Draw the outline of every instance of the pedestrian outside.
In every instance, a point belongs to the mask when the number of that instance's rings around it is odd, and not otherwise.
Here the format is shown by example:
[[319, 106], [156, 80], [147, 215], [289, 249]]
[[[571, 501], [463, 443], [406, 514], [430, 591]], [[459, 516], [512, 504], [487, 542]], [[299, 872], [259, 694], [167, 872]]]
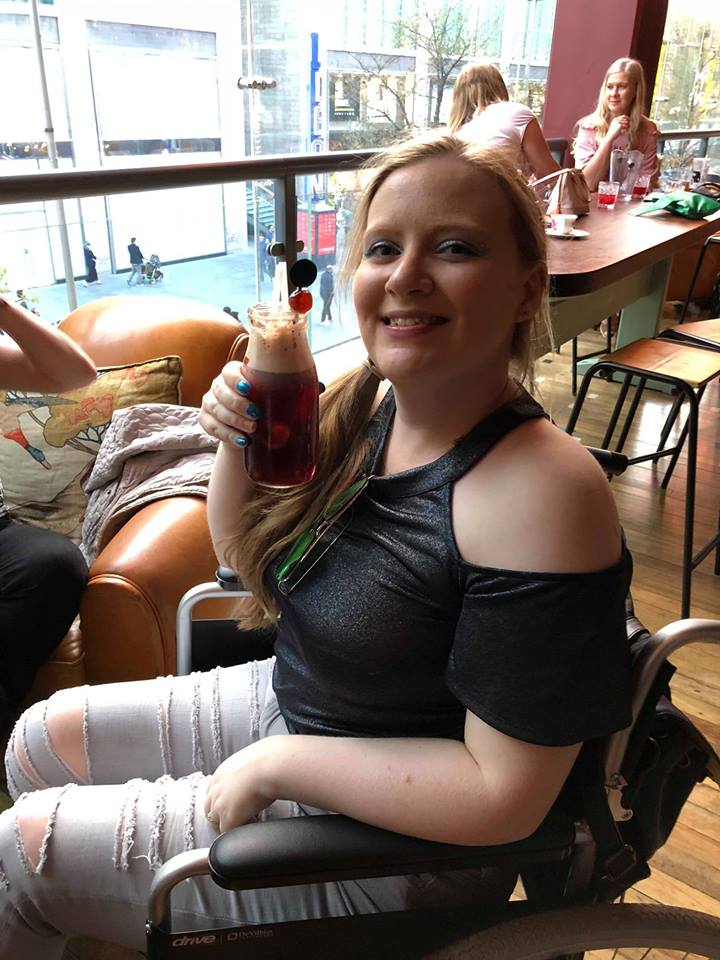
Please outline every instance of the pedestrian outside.
[[331, 307], [334, 296], [335, 283], [332, 265], [328, 264], [322, 274], [320, 282], [320, 294], [323, 304], [320, 322], [321, 324], [326, 322], [331, 323], [332, 321]]
[[86, 275], [84, 285], [97, 284], [102, 283], [97, 274], [96, 262], [97, 258], [92, 249], [89, 241], [84, 241], [84, 255], [86, 270]]
[[127, 283], [129, 287], [131, 285], [134, 277], [136, 285], [144, 282], [143, 267], [144, 257], [139, 247], [136, 243], [136, 238], [132, 237], [127, 249], [129, 254], [131, 266], [131, 273]]

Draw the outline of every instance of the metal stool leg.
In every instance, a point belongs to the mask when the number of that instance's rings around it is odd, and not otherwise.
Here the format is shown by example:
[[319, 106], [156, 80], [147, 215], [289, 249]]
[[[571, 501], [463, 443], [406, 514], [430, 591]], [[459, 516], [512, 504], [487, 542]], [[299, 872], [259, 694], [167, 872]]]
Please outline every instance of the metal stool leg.
[[623, 448], [630, 430], [641, 398], [648, 378], [640, 377], [637, 386], [631, 405], [625, 420], [624, 426], [614, 452], [621, 452]]
[[678, 324], [683, 324], [689, 305], [696, 281], [698, 276], [708, 247], [712, 239], [710, 236], [704, 243], [697, 260], [695, 268], [682, 309]]
[[[688, 434], [688, 429], [690, 421], [689, 415], [679, 437], [666, 472], [661, 483], [661, 488], [666, 489], [671, 478]], [[698, 406], [705, 390], [705, 384], [696, 393], [689, 387]]]
[[609, 445], [616, 426], [632, 380], [632, 374], [625, 374], [622, 386], [620, 389], [604, 438], [600, 446], [604, 449], [609, 449]]
[[697, 444], [699, 412], [698, 412], [699, 402], [694, 390], [688, 384], [683, 384], [682, 388], [687, 398], [689, 406], [689, 411], [687, 423], [688, 435], [688, 460], [686, 484], [685, 512], [682, 573], [681, 617], [684, 619], [690, 616], [691, 587], [691, 581], [693, 569], [693, 545], [694, 521]]
[[565, 428], [565, 432], [571, 435], [575, 427], [586, 396], [591, 382], [596, 371], [597, 367], [590, 367], [585, 373], [582, 380], [579, 393], [577, 395], [569, 418]]
[[683, 399], [682, 393], [676, 392], [671, 408], [669, 412], [662, 430], [657, 452], [661, 451], [665, 446], [669, 435], [680, 411]]
[[577, 337], [572, 337], [572, 344], [571, 369], [571, 391], [573, 396], [576, 396], [577, 392], [577, 364], [578, 360]]

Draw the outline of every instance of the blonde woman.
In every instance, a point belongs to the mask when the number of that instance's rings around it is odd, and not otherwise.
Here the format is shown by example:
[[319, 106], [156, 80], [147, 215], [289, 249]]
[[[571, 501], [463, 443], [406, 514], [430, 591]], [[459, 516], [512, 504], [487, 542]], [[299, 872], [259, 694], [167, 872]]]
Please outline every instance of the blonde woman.
[[659, 163], [657, 153], [658, 127], [642, 113], [646, 95], [646, 84], [642, 65], [634, 59], [620, 58], [610, 65], [603, 80], [595, 112], [579, 120], [577, 136], [573, 148], [575, 166], [582, 169], [589, 187], [595, 191], [599, 182], [608, 178], [611, 152], [614, 148], [639, 150], [644, 154], [640, 172], [650, 176], [653, 186], [659, 177]]
[[501, 148], [526, 177], [541, 178], [560, 169], [551, 154], [538, 122], [530, 110], [524, 105], [509, 101], [508, 91], [500, 71], [493, 64], [469, 63], [461, 70], [455, 82], [448, 128], [463, 139], [479, 144]]
[[[250, 820], [334, 811], [408, 835], [461, 844], [492, 844], [526, 837], [541, 823], [573, 768], [581, 743], [624, 727], [630, 720], [630, 668], [623, 613], [630, 572], [608, 484], [588, 452], [554, 426], [520, 385], [536, 325], [547, 316], [545, 236], [534, 194], [509, 161], [446, 133], [393, 147], [383, 155], [356, 211], [346, 265], [369, 361], [330, 387], [322, 398], [320, 466], [312, 483], [286, 494], [253, 486], [242, 455], [264, 410], [235, 363], [226, 364], [203, 400], [202, 423], [220, 442], [207, 507], [218, 560], [237, 570], [258, 598], [243, 620], [277, 625], [275, 659], [191, 676], [68, 691], [31, 710], [17, 728], [7, 758], [13, 793], [29, 792], [0, 818], [0, 854], [6, 883], [0, 886], [0, 919], [4, 950], [16, 960], [59, 960], [68, 931], [142, 947], [145, 900], [154, 868], [183, 848], [208, 845], [221, 832]], [[411, 876], [233, 893], [206, 883], [180, 885], [172, 903], [183, 929], [208, 926], [208, 916], [244, 922], [386, 910], [476, 899], [503, 900], [513, 888], [513, 873], [462, 872], [445, 877]], [[292, 543], [342, 491], [345, 502], [323, 534], [293, 551]], [[392, 386], [378, 403], [382, 375]]]

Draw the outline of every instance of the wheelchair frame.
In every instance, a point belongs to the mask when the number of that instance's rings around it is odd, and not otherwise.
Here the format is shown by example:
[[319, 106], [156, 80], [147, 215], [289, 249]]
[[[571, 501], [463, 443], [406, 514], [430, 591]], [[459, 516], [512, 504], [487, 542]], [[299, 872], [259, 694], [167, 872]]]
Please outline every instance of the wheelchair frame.
[[[607, 930], [620, 929], [631, 941], [619, 945], [703, 949], [703, 956], [720, 958], [720, 919], [684, 910], [606, 903], [633, 883], [634, 852], [625, 845], [613, 863], [603, 863], [614, 881], [606, 888], [598, 884], [598, 844], [585, 821], [573, 822], [554, 808], [536, 833], [521, 842], [491, 847], [470, 847], [436, 843], [391, 833], [342, 816], [330, 815], [252, 823], [223, 834], [208, 848], [179, 854], [163, 866], [154, 877], [149, 900], [149, 919], [146, 927], [148, 960], [176, 957], [176, 948], [192, 948], [191, 957], [246, 956], [252, 960], [301, 960], [322, 956], [379, 960], [410, 960], [428, 956], [527, 960], [551, 957], [579, 957], [594, 944], [609, 945]], [[477, 905], [239, 926], [198, 931], [171, 931], [171, 894], [175, 886], [187, 879], [208, 875], [223, 888], [241, 890], [500, 865], [517, 864], [529, 899], [491, 907]], [[720, 643], [720, 621], [695, 619], [673, 622], [647, 640], [638, 663], [632, 707], [633, 725], [608, 737], [603, 754], [604, 784], [611, 821], [624, 821], [633, 815], [621, 803], [625, 782], [621, 770], [634, 725], [669, 654], [691, 642]], [[192, 588], [182, 599], [177, 614], [178, 673], [188, 673], [191, 665], [192, 610], [197, 602], [215, 596], [250, 598], [230, 569], [218, 568], [217, 581]], [[708, 760], [708, 774], [720, 785], [720, 763], [715, 755]], [[642, 936], [663, 938], [648, 945]], [[635, 635], [645, 630], [638, 621]]]

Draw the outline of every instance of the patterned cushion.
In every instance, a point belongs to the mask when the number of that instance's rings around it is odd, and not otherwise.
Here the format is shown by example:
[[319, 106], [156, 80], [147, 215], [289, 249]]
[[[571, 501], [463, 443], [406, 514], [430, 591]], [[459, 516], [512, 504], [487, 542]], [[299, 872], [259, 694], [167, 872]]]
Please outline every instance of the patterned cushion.
[[170, 356], [122, 367], [101, 368], [94, 383], [61, 395], [53, 395], [0, 390], [0, 475], [3, 479], [5, 502], [14, 518], [65, 534], [78, 544], [87, 499], [80, 485], [91, 469], [113, 412], [118, 409], [144, 403], [179, 403], [182, 366], [179, 356]]

